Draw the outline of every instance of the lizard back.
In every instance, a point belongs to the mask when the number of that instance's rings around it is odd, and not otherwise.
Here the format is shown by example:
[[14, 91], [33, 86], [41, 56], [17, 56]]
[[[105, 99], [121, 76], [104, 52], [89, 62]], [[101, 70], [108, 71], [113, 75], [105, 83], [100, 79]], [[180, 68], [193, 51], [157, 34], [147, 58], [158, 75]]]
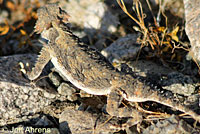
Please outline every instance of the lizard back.
[[52, 49], [52, 57], [51, 61], [52, 61], [56, 68], [58, 68], [65, 77], [73, 84], [77, 87], [89, 93], [99, 95], [104, 95], [109, 94], [109, 93], [113, 87], [113, 86], [112, 82], [114, 78], [116, 78], [120, 76], [120, 72], [117, 71], [108, 60], [97, 51], [96, 50], [81, 42], [78, 37], [77, 37], [68, 30], [66, 26], [61, 26], [60, 24], [59, 28], [54, 22], [53, 26], [58, 32], [60, 35], [53, 41], [49, 43], [50, 49]]

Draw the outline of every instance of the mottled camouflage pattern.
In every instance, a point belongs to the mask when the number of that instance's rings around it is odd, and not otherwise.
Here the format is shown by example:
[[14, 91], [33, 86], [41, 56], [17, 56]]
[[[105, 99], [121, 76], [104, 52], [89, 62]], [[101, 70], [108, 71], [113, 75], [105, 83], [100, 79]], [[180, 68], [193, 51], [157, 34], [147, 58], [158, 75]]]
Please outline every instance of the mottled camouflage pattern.
[[[79, 38], [74, 35], [65, 24], [61, 23], [57, 23], [57, 17], [54, 17], [51, 22], [52, 26], [48, 30], [44, 30], [44, 32], [49, 32], [47, 37], [49, 41], [47, 45], [43, 48], [36, 64], [31, 73], [28, 75], [31, 80], [35, 79], [39, 76], [47, 62], [51, 60], [54, 65], [72, 84], [80, 89], [85, 91], [88, 93], [96, 95], [108, 95], [107, 104], [107, 112], [111, 115], [121, 117], [133, 117], [129, 124], [122, 126], [123, 127], [130, 126], [139, 122], [143, 119], [141, 115], [136, 109], [129, 107], [118, 108], [122, 100], [122, 97], [128, 101], [135, 102], [154, 101], [176, 109], [192, 116], [196, 120], [200, 122], [200, 116], [195, 113], [183, 105], [179, 102], [174, 101], [173, 93], [168, 94], [163, 90], [150, 86], [152, 84], [147, 84], [147, 82], [134, 78], [128, 74], [117, 71], [99, 52], [82, 43]], [[49, 5], [46, 8], [50, 10], [56, 8]], [[42, 15], [45, 10], [41, 10], [38, 16]], [[57, 12], [51, 12], [51, 15], [56, 16]], [[40, 19], [36, 24], [39, 24]]]

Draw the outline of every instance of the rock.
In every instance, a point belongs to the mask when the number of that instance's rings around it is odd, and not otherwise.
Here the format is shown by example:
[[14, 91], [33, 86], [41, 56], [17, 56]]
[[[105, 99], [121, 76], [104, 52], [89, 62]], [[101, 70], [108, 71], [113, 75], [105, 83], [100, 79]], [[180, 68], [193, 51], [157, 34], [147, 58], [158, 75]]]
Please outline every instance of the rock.
[[34, 125], [38, 127], [44, 127], [53, 126], [53, 124], [47, 117], [43, 115], [38, 121], [38, 123], [37, 121]]
[[0, 57], [0, 111], [0, 126], [3, 126], [7, 124], [11, 124], [20, 122], [25, 121], [29, 121], [31, 118], [35, 118], [40, 116], [36, 113], [41, 111], [41, 109], [48, 105], [56, 99], [58, 99], [59, 98], [55, 96], [54, 98], [44, 96], [44, 90], [30, 83], [30, 81], [24, 78], [20, 69], [19, 62], [23, 62], [25, 64], [26, 62], [30, 63], [34, 63], [36, 59], [36, 55], [29, 54], [26, 54], [22, 55], [17, 55]]
[[81, 27], [85, 26], [84, 25], [85, 20], [85, 16], [87, 9], [88, 6], [92, 4], [96, 3], [100, 0], [83, 0], [79, 1], [69, 0], [67, 2], [62, 0], [63, 1], [58, 1], [62, 8], [63, 9], [67, 11], [67, 12], [70, 16], [69, 21], [70, 19], [70, 22], [75, 24]]
[[94, 97], [89, 97], [81, 98], [80, 102], [81, 101], [80, 107], [79, 105], [78, 110], [85, 111], [92, 113], [98, 113], [102, 111], [106, 104], [106, 98], [102, 96], [92, 96]]
[[157, 64], [151, 61], [145, 60], [139, 60], [137, 61], [131, 61], [127, 62], [127, 64], [134, 72], [136, 74], [140, 76], [147, 77], [149, 77], [153, 75], [162, 76], [166, 75], [173, 71], [174, 70], [172, 70], [168, 68]]
[[199, 37], [200, 33], [200, 8], [199, 10], [200, 5], [200, 1], [198, 0], [182, 0], [184, 1], [185, 13], [185, 21], [186, 19], [185, 29], [191, 44], [191, 48], [189, 53], [188, 56], [189, 57], [193, 58], [193, 59], [198, 61], [199, 63], [200, 61], [200, 41]]
[[128, 60], [136, 58], [137, 54], [140, 49], [140, 45], [137, 44], [136, 41], [137, 43], [137, 38], [138, 36], [134, 34], [130, 34], [128, 35], [120, 38], [114, 42], [108, 47], [101, 51], [102, 54], [111, 62], [115, 62], [119, 63], [124, 60]]
[[61, 75], [60, 77], [57, 73], [53, 72], [48, 75], [49, 78], [56, 87], [57, 87], [61, 84], [62, 80]]
[[[101, 39], [110, 33], [112, 33], [116, 32], [117, 28], [116, 28], [119, 23], [119, 21], [117, 17], [110, 12], [106, 4], [102, 2], [96, 2], [98, 3], [90, 4], [91, 5], [87, 7], [87, 12], [86, 10], [84, 25], [86, 32], [87, 33], [91, 36], [92, 36], [96, 33], [99, 33], [96, 35], [100, 37], [97, 38]], [[96, 31], [97, 30], [99, 31]]]
[[[111, 129], [111, 127], [115, 121], [116, 120], [109, 120], [107, 119], [110, 117], [107, 115], [102, 115], [94, 114], [82, 111], [80, 111], [73, 109], [66, 109], [61, 115], [59, 121], [61, 134], [65, 134], [69, 133], [76, 134], [94, 134], [92, 133], [99, 134], [112, 134], [114, 131], [114, 129]], [[107, 120], [109, 121], [107, 122], [106, 122]]]
[[185, 121], [181, 120], [175, 116], [174, 115], [169, 118], [162, 121], [158, 121], [157, 123], [150, 126], [144, 130], [142, 134], [185, 134], [198, 133], [197, 131], [188, 124]]
[[[79, 31], [79, 34], [75, 34], [78, 35], [87, 35], [88, 39], [87, 42], [89, 42], [93, 45], [99, 50], [103, 50], [101, 49], [105, 48], [104, 45], [105, 43], [106, 45], [108, 38], [112, 36], [110, 35], [117, 31], [117, 27], [119, 24], [119, 20], [117, 16], [112, 12], [105, 2], [104, 2], [100, 0], [84, 0], [78, 1], [70, 0], [66, 3], [67, 2], [60, 2], [60, 5], [68, 12], [71, 17], [69, 18], [69, 22], [78, 26], [83, 29], [85, 34], [84, 34]], [[74, 30], [76, 29], [78, 28], [74, 28]]]
[[163, 78], [159, 83], [163, 86], [162, 87], [166, 89], [174, 92], [175, 93], [181, 94], [185, 96], [189, 96], [193, 94], [197, 85], [195, 87], [194, 82], [190, 76], [182, 75], [184, 74], [176, 72], [172, 72], [168, 74], [167, 77]]
[[[70, 18], [70, 22], [73, 23], [74, 23], [79, 26], [85, 28], [86, 31], [89, 29], [90, 30], [101, 30], [99, 31], [101, 34], [102, 30], [104, 33], [109, 32], [111, 33], [116, 31], [116, 28], [119, 23], [119, 21], [117, 17], [110, 11], [105, 3], [99, 0], [84, 0], [78, 1], [70, 0], [66, 3], [67, 2], [60, 2], [60, 4], [64, 10], [65, 8], [71, 17]], [[87, 33], [90, 34], [87, 32], [85, 33]]]
[[197, 109], [200, 107], [200, 94], [195, 94], [188, 96], [188, 97], [185, 102], [184, 102], [186, 106], [187, 106], [191, 109], [196, 109], [194, 110], [199, 114], [200, 114], [200, 110], [196, 110]]
[[60, 131], [56, 128], [51, 128], [50, 131], [51, 134], [60, 134]]
[[103, 39], [99, 39], [94, 45], [96, 49], [100, 51], [104, 49], [105, 48], [104, 44], [106, 44], [105, 41], [106, 43], [106, 38], [101, 38]]
[[44, 97], [52, 99], [53, 99], [57, 96], [55, 94], [47, 92], [44, 92]]
[[67, 99], [71, 101], [76, 101], [78, 98], [76, 94], [76, 89], [68, 84], [69, 83], [64, 83], [64, 82], [57, 88], [59, 89], [57, 89], [59, 94], [66, 96], [67, 96]]

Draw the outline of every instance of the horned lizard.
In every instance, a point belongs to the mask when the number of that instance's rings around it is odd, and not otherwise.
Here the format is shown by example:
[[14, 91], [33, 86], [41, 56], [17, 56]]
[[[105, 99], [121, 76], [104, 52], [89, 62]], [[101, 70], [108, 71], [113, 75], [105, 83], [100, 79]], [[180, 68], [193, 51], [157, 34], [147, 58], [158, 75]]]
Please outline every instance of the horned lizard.
[[108, 62], [106, 58], [102, 56], [99, 52], [85, 44], [81, 42], [79, 38], [72, 33], [67, 25], [65, 24], [69, 17], [69, 15], [55, 4], [50, 4], [46, 6], [39, 9], [37, 13], [39, 17], [36, 24], [36, 29], [35, 29], [38, 33], [45, 32], [44, 37], [48, 40], [48, 44], [44, 45], [39, 56], [34, 68], [33, 67], [32, 71], [27, 73], [27, 77], [31, 80], [37, 79], [45, 66], [50, 60], [56, 68], [75, 86], [80, 89], [85, 91], [90, 94], [99, 95], [107, 95], [107, 106], [106, 111], [111, 115], [121, 117], [132, 117], [133, 120], [129, 122], [130, 124], [134, 123], [135, 124], [142, 120], [142, 115], [138, 110], [131, 107], [126, 107], [118, 108], [123, 98], [128, 101], [135, 102], [141, 102], [150, 101], [157, 102], [164, 105], [171, 107], [190, 115], [196, 120], [200, 123], [200, 116], [180, 103], [173, 101], [173, 96], [169, 96], [163, 89], [152, 88], [151, 84], [146, 83], [138, 78], [134, 78], [129, 74], [124, 73], [117, 70]]

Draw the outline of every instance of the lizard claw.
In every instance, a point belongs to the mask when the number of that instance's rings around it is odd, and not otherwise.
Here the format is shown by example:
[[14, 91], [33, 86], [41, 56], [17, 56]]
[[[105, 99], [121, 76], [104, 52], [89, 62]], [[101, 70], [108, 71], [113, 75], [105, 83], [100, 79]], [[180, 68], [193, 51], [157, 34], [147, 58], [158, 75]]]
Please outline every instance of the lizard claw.
[[[26, 70], [25, 67], [24, 63], [20, 62], [19, 61], [20, 70], [25, 78], [29, 79], [28, 74], [27, 68]], [[27, 67], [30, 65], [27, 63], [26, 66]]]

